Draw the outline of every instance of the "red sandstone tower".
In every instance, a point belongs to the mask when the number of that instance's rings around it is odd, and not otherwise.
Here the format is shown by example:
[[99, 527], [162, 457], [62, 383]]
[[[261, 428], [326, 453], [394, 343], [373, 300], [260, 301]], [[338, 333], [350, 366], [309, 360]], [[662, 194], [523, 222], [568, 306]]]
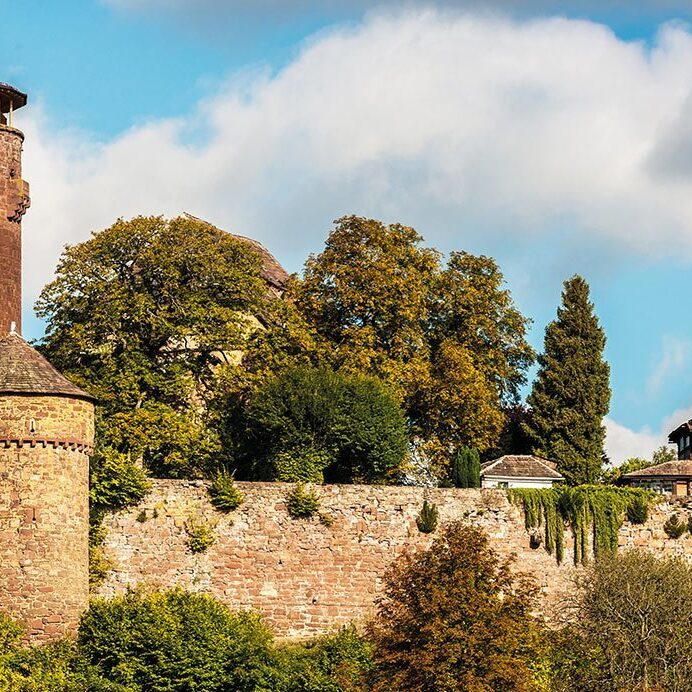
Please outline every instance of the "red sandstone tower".
[[26, 105], [27, 95], [8, 85], [0, 82], [0, 279], [0, 335], [11, 330], [11, 324], [15, 322], [17, 331], [21, 330], [21, 219], [30, 203], [28, 184], [21, 178], [21, 157], [24, 134], [13, 126], [14, 111]]
[[24, 135], [13, 126], [14, 111], [26, 104], [27, 96], [11, 86], [0, 83], [0, 609], [24, 623], [27, 641], [48, 640], [75, 631], [80, 615], [88, 604], [88, 464], [94, 436], [94, 412], [93, 399], [62, 376], [19, 335], [21, 320], [21, 219], [29, 204], [28, 185], [21, 179], [21, 154]]

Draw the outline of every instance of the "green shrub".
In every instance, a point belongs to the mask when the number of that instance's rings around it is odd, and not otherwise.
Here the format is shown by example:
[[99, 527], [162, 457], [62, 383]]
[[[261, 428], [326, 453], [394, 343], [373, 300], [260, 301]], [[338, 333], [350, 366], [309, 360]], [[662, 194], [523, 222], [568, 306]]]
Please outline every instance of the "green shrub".
[[325, 451], [316, 449], [312, 447], [304, 447], [306, 448], [288, 450], [277, 453], [271, 461], [274, 468], [274, 480], [282, 482], [294, 482], [316, 483], [320, 484], [324, 482], [323, 470], [332, 462], [332, 455]]
[[3, 613], [0, 613], [0, 662], [3, 660], [3, 656], [19, 645], [20, 640], [22, 633], [22, 628], [12, 619]]
[[92, 507], [101, 510], [114, 510], [132, 506], [138, 504], [146, 495], [150, 491], [151, 485], [144, 470], [134, 462], [129, 454], [122, 454], [111, 448], [97, 448], [90, 464], [90, 499]]
[[271, 635], [257, 614], [246, 612], [232, 613], [229, 609], [208, 596], [175, 590], [164, 593], [145, 594], [140, 591], [132, 591], [109, 600], [96, 598], [82, 618], [78, 635], [79, 648], [88, 662], [97, 666], [109, 680], [128, 687], [128, 691], [143, 690], [150, 692], [210, 692], [274, 690], [272, 664]]
[[201, 553], [206, 551], [214, 543], [216, 539], [214, 531], [214, 526], [206, 522], [191, 518], [185, 523], [185, 527], [188, 537], [187, 544], [192, 553]]
[[236, 486], [233, 474], [224, 470], [217, 473], [213, 479], [208, 489], [212, 505], [217, 509], [225, 513], [235, 510], [241, 505], [244, 500], [244, 495]]
[[649, 504], [647, 500], [642, 494], [634, 498], [627, 508], [627, 518], [630, 523], [635, 524], [645, 524], [648, 518], [649, 510]]
[[332, 514], [324, 513], [320, 513], [319, 518], [320, 524], [328, 528], [332, 527], [335, 523], [335, 519]]
[[435, 531], [438, 521], [438, 510], [435, 504], [424, 500], [422, 508], [416, 519], [416, 523], [419, 531], [422, 533], [431, 533]]
[[366, 689], [365, 678], [372, 665], [372, 655], [371, 648], [366, 639], [359, 634], [354, 626], [347, 626], [335, 633], [316, 638], [305, 643], [284, 645], [277, 651], [277, 678], [274, 689], [281, 692], [356, 692]]
[[89, 582], [92, 589], [98, 587], [105, 579], [108, 573], [113, 567], [113, 563], [105, 554], [102, 545], [89, 546]]
[[0, 613], [0, 689], [4, 692], [131, 692], [119, 685], [110, 683], [102, 677], [97, 669], [89, 665], [81, 656], [78, 648], [74, 642], [67, 639], [32, 647], [25, 647], [20, 644], [22, 628], [8, 617]]
[[317, 513], [319, 508], [319, 496], [313, 491], [306, 489], [303, 483], [297, 483], [294, 487], [288, 494], [286, 498], [287, 506], [287, 510], [290, 516], [294, 518], [307, 518], [311, 517]]
[[673, 514], [664, 524], [663, 529], [669, 538], [676, 539], [680, 538], [687, 530], [687, 524], [680, 520], [679, 514]]

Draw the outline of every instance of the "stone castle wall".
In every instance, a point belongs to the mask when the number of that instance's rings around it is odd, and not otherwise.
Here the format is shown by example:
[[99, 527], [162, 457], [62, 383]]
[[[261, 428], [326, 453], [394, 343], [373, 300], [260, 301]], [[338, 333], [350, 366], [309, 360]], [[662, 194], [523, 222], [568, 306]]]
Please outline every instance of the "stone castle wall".
[[59, 444], [63, 446], [92, 447], [94, 440], [94, 405], [88, 400], [51, 395], [17, 395], [0, 397], [0, 441], [22, 442], [31, 445]]
[[[137, 584], [159, 589], [179, 586], [193, 591], [209, 593], [233, 608], [252, 608], [262, 612], [279, 637], [305, 637], [352, 621], [361, 622], [373, 612], [375, 599], [382, 593], [382, 576], [394, 558], [404, 550], [428, 546], [433, 537], [419, 533], [415, 522], [424, 498], [438, 505], [441, 523], [465, 518], [487, 531], [492, 546], [502, 555], [516, 554], [516, 569], [533, 574], [541, 589], [540, 609], [547, 618], [558, 621], [566, 598], [571, 594], [576, 569], [573, 564], [570, 531], [565, 532], [568, 546], [562, 566], [542, 548], [532, 549], [521, 511], [509, 503], [504, 491], [336, 485], [320, 487], [320, 511], [333, 518], [332, 526], [325, 526], [316, 518], [296, 521], [287, 514], [285, 498], [291, 485], [270, 483], [237, 483], [247, 498], [237, 510], [227, 515], [215, 511], [209, 503], [205, 482], [156, 480], [150, 495], [137, 507], [108, 517], [105, 550], [113, 568], [97, 593], [109, 597]], [[692, 559], [692, 537], [669, 540], [661, 528], [667, 517], [677, 511], [686, 519], [687, 508], [665, 503], [654, 507], [649, 522], [643, 526], [624, 525], [620, 533], [621, 548], [637, 547], [668, 555], [677, 554]], [[192, 554], [187, 546], [186, 524], [206, 522], [214, 527], [216, 542], [204, 553]]]
[[[156, 480], [150, 495], [136, 508], [108, 517], [105, 553], [114, 566], [98, 593], [107, 597], [124, 591], [127, 587], [144, 584], [154, 588], [180, 586], [193, 591], [209, 593], [234, 608], [254, 608], [264, 614], [278, 636], [308, 636], [351, 621], [361, 621], [371, 614], [376, 597], [381, 593], [383, 573], [402, 549], [428, 546], [433, 537], [419, 533], [415, 521], [425, 498], [437, 505], [441, 523], [466, 518], [486, 530], [494, 547], [502, 554], [518, 553], [518, 567], [535, 575], [541, 587], [545, 611], [553, 612], [565, 593], [574, 570], [568, 556], [561, 567], [542, 548], [532, 551], [520, 511], [509, 504], [504, 491], [337, 485], [319, 487], [320, 511], [333, 518], [332, 526], [324, 526], [318, 518], [295, 520], [287, 514], [285, 498], [291, 485], [272, 483], [237, 483], [247, 498], [237, 510], [225, 516], [211, 507], [204, 482]], [[192, 554], [187, 547], [186, 522], [215, 524], [216, 541], [205, 553]]]
[[56, 396], [0, 396], [0, 612], [7, 612], [27, 626], [27, 637], [35, 642], [49, 640], [75, 631], [80, 614], [88, 604], [88, 451], [93, 442], [93, 405], [83, 400]]
[[27, 626], [27, 635], [34, 641], [48, 640], [74, 631], [81, 613], [88, 603], [88, 456], [84, 453], [63, 448], [12, 446], [0, 449], [0, 611], [9, 613]]

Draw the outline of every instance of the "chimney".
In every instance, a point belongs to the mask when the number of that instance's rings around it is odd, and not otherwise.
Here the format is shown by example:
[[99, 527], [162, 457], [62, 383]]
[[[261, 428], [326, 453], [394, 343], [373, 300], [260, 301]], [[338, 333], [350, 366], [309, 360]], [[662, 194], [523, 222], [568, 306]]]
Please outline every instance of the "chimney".
[[28, 183], [21, 179], [21, 158], [24, 135], [20, 130], [14, 128], [14, 111], [26, 105], [27, 96], [10, 85], [0, 82], [0, 337], [10, 332], [14, 323], [17, 332], [21, 333], [22, 265], [21, 230], [21, 219], [30, 203]]

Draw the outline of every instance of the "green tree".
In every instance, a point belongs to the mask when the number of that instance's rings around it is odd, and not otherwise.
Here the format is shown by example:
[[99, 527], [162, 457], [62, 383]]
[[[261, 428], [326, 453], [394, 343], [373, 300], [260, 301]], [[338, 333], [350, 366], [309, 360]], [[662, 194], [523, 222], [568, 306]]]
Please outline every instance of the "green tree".
[[284, 481], [319, 480], [315, 475], [324, 473], [324, 479], [333, 482], [380, 482], [394, 479], [407, 452], [407, 438], [406, 421], [397, 400], [383, 383], [373, 377], [337, 373], [325, 367], [315, 368], [299, 367], [287, 371], [270, 380], [254, 394], [244, 412], [248, 465], [241, 469], [245, 476], [276, 478], [279, 474]]
[[544, 351], [539, 358], [539, 370], [528, 401], [533, 413], [525, 427], [532, 441], [534, 452], [557, 462], [559, 470], [570, 484], [594, 483], [599, 479], [604, 455], [605, 428], [602, 420], [608, 412], [610, 403], [609, 368], [603, 357], [606, 337], [594, 312], [594, 305], [589, 299], [589, 286], [581, 276], [575, 276], [565, 282], [557, 318], [546, 327]]
[[205, 404], [214, 388], [217, 366], [241, 349], [257, 326], [256, 318], [265, 303], [266, 289], [260, 275], [261, 258], [247, 244], [204, 223], [187, 218], [138, 217], [128, 221], [121, 220], [78, 245], [65, 249], [55, 279], [45, 287], [37, 304], [37, 314], [48, 322], [42, 349], [59, 369], [98, 398], [97, 437], [99, 444], [94, 463], [95, 478], [104, 476], [104, 461], [113, 458], [106, 449], [133, 460], [142, 459], [155, 474], [187, 477], [204, 473], [219, 450], [219, 439], [210, 424]]
[[97, 598], [83, 616], [79, 627], [78, 642], [82, 654], [88, 662], [98, 667], [109, 680], [127, 686], [127, 689], [167, 692], [194, 690], [209, 692], [234, 690], [238, 692], [273, 689], [273, 663], [270, 633], [257, 615], [247, 612], [233, 613], [220, 603], [207, 596], [175, 590], [170, 592], [149, 594], [133, 591], [109, 600]]
[[273, 689], [279, 692], [363, 692], [367, 691], [366, 676], [372, 664], [372, 654], [370, 645], [362, 635], [351, 625], [333, 633], [297, 644], [286, 644], [277, 651], [277, 681]]
[[498, 400], [504, 405], [516, 405], [520, 390], [526, 382], [526, 372], [535, 360], [535, 353], [526, 339], [526, 332], [531, 323], [516, 307], [510, 292], [504, 285], [504, 278], [495, 260], [485, 256], [475, 256], [466, 252], [452, 252], [446, 268], [438, 278], [433, 296], [431, 320], [434, 342], [438, 344], [446, 339], [451, 339], [460, 344], [470, 353], [475, 366], [494, 386]]
[[330, 234], [322, 253], [308, 257], [298, 299], [303, 312], [319, 333], [330, 345], [330, 356], [335, 367], [374, 375], [389, 382], [405, 397], [410, 396], [427, 373], [428, 351], [426, 336], [430, 291], [439, 268], [438, 252], [419, 246], [423, 238], [412, 228], [396, 224], [387, 225], [379, 221], [353, 216], [346, 216], [336, 221], [336, 227]]
[[611, 690], [664, 690], [672, 692], [682, 692], [692, 688], [692, 651], [689, 646], [689, 623], [692, 616], [692, 568], [684, 560], [677, 558], [657, 558], [648, 553], [632, 551], [597, 560], [580, 579], [580, 591], [574, 614], [572, 650], [580, 649], [587, 659], [577, 658], [557, 672], [566, 684], [556, 689]]
[[465, 445], [485, 451], [496, 441], [503, 427], [504, 417], [495, 387], [476, 366], [470, 352], [462, 345], [448, 338], [437, 349], [431, 367], [431, 376], [422, 386], [417, 399], [417, 412], [415, 406], [412, 412], [416, 425], [426, 439], [437, 441], [436, 456], [443, 467], [436, 472], [448, 478], [455, 448]]
[[38, 646], [28, 647], [22, 644], [20, 638], [23, 629], [0, 612], [0, 689], [4, 692], [130, 692], [131, 688], [127, 689], [106, 679], [97, 668], [88, 664], [81, 656], [78, 648], [72, 640], [65, 639]]
[[503, 408], [505, 422], [499, 436], [494, 445], [483, 453], [482, 457], [483, 461], [493, 460], [502, 456], [516, 454], [527, 455], [532, 453], [533, 445], [526, 432], [526, 425], [531, 415], [531, 411], [523, 404]]
[[480, 487], [481, 483], [480, 478], [480, 457], [477, 449], [466, 447], [462, 447], [457, 453], [454, 462], [454, 474], [453, 479], [455, 487], [464, 488], [475, 488]]
[[373, 687], [374, 691], [405, 690], [411, 691], [444, 690], [448, 692], [471, 690], [536, 690], [535, 680], [530, 666], [536, 654], [538, 628], [531, 614], [536, 590], [535, 585], [522, 576], [512, 574], [510, 561], [501, 561], [489, 546], [487, 536], [478, 528], [460, 522], [448, 525], [428, 549], [415, 554], [407, 553], [394, 564], [385, 577], [385, 594], [378, 604], [378, 611], [368, 630], [374, 654]]

